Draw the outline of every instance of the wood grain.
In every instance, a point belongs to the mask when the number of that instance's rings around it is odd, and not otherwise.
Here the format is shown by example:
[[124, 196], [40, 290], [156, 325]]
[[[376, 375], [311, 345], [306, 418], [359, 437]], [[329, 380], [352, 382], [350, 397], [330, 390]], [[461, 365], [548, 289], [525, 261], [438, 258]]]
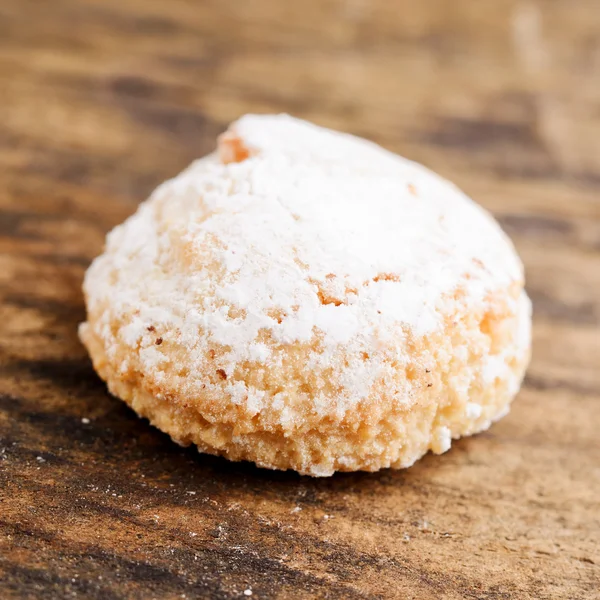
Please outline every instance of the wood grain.
[[[161, 598], [240, 598], [250, 588], [254, 598], [587, 599], [600, 598], [600, 9], [597, 0], [556, 0], [522, 3], [505, 0], [406, 0], [201, 1], [169, 0], [2, 0], [0, 14], [0, 598]], [[85, 268], [101, 248], [105, 233], [132, 212], [153, 187], [211, 148], [228, 121], [249, 111], [284, 111], [373, 139], [450, 177], [495, 214], [523, 254], [535, 307], [534, 359], [523, 390], [510, 415], [485, 434], [459, 442], [443, 457], [427, 457], [408, 471], [342, 475], [319, 481], [230, 463], [178, 447], [105, 392], [75, 335], [84, 314], [80, 285]]]

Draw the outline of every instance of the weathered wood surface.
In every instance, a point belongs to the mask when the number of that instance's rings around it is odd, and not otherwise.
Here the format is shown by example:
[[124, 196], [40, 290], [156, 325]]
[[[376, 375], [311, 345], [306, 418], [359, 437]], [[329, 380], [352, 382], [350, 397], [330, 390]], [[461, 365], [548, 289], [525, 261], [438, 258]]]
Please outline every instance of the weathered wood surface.
[[[237, 598], [250, 588], [254, 598], [442, 598], [587, 599], [600, 597], [600, 8], [597, 0], [520, 3], [504, 0], [406, 0], [201, 1], [168, 0], [2, 0], [0, 8], [0, 598]], [[535, 303], [534, 359], [523, 390], [510, 415], [485, 434], [458, 443], [443, 457], [428, 457], [408, 471], [342, 475], [322, 481], [269, 472], [200, 455], [178, 447], [105, 392], [75, 335], [84, 314], [80, 285], [85, 268], [101, 248], [106, 231], [127, 216], [154, 186], [212, 148], [215, 137], [228, 121], [248, 111], [283, 111], [369, 137], [450, 177], [495, 213], [514, 239], [528, 268], [528, 289]]]

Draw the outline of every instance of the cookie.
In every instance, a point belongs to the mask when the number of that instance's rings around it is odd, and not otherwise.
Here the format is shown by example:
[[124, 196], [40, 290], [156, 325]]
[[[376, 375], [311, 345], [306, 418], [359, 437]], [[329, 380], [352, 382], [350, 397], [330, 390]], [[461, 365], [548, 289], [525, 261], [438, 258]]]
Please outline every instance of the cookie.
[[512, 245], [491, 216], [451, 184], [422, 167], [365, 140], [332, 131], [283, 115], [246, 115], [220, 137], [217, 150], [159, 187], [135, 214], [108, 234], [105, 250], [89, 267], [84, 284], [88, 320], [79, 328], [96, 370], [114, 394], [181, 445], [196, 444], [201, 451], [274, 469], [292, 469], [312, 476], [328, 476], [335, 472], [408, 467], [427, 452], [447, 452], [453, 439], [479, 432], [506, 414], [523, 378], [530, 354], [531, 305], [524, 289], [523, 267]]

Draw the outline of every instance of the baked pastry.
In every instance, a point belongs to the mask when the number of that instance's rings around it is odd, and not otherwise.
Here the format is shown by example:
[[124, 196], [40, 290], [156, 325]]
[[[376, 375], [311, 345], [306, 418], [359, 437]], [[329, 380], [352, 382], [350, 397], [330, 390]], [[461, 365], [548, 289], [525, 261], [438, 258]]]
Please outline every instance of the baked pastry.
[[408, 467], [427, 452], [444, 453], [454, 439], [484, 430], [505, 414], [520, 385], [529, 358], [531, 309], [524, 287], [523, 268], [512, 244], [492, 218], [451, 184], [421, 166], [386, 151], [375, 144], [285, 116], [248, 115], [233, 124], [219, 140], [217, 152], [193, 163], [185, 172], [161, 185], [134, 215], [108, 235], [105, 252], [94, 261], [84, 278], [87, 318], [79, 334], [108, 390], [182, 445], [196, 444], [201, 451], [276, 469], [293, 469], [303, 474], [326, 476], [342, 471]]

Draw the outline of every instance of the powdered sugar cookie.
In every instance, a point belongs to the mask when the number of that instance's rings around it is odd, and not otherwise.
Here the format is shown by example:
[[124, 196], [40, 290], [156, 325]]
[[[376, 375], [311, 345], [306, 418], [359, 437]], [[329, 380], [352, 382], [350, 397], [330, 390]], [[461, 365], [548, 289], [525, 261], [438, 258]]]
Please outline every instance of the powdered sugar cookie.
[[219, 139], [218, 151], [196, 162], [178, 176], [160, 186], [132, 217], [109, 233], [105, 250], [87, 272], [84, 285], [88, 315], [79, 332], [97, 371], [112, 392], [182, 445], [195, 443], [201, 451], [316, 476], [342, 471], [408, 467], [426, 452], [445, 453], [453, 439], [480, 431], [505, 414], [520, 385], [529, 358], [531, 309], [524, 291], [523, 268], [509, 240], [490, 216], [449, 183], [420, 166], [361, 139], [330, 131], [286, 116], [244, 116]]

